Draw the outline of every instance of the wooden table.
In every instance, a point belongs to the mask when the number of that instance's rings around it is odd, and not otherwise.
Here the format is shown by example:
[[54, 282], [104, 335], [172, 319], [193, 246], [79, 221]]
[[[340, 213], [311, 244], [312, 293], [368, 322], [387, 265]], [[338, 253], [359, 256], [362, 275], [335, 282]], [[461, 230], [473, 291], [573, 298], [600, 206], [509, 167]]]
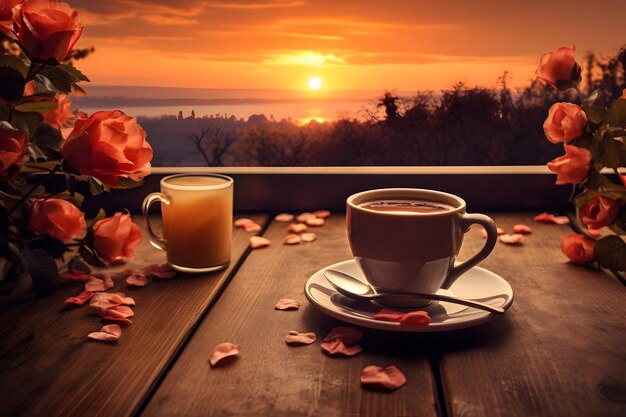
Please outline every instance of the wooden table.
[[[626, 416], [626, 292], [622, 283], [611, 274], [567, 263], [559, 249], [560, 239], [570, 230], [565, 226], [533, 223], [531, 213], [492, 214], [498, 225], [508, 230], [516, 223], [530, 224], [535, 231], [518, 247], [499, 244], [482, 266], [507, 279], [515, 291], [515, 302], [504, 317], [474, 328], [439, 334], [403, 334], [366, 330], [362, 353], [350, 359], [331, 358], [321, 353], [319, 340], [339, 322], [324, 315], [307, 302], [303, 293], [304, 282], [315, 270], [350, 257], [342, 214], [333, 215], [323, 227], [315, 230], [320, 239], [313, 243], [289, 246], [281, 245], [287, 225], [270, 221], [271, 215], [253, 216], [264, 226], [262, 234], [273, 242], [270, 247], [253, 251], [248, 248], [249, 234], [235, 229], [233, 260], [227, 271], [201, 276], [179, 276], [169, 281], [153, 282], [144, 288], [130, 288], [120, 281], [114, 288], [136, 298], [134, 324], [124, 330], [121, 340], [112, 345], [87, 341], [86, 335], [102, 327], [98, 317], [88, 315], [86, 307], [64, 310], [62, 300], [81, 291], [79, 284], [65, 286], [46, 298], [30, 298], [0, 310], [0, 416], [386, 416], [596, 416]], [[370, 364], [398, 366], [407, 376], [407, 385], [392, 393], [366, 391], [359, 384], [360, 369]], [[228, 340], [242, 345], [241, 357], [225, 366], [211, 369], [207, 357], [214, 346]], [[314, 346], [288, 347], [282, 339], [290, 330], [313, 331], [319, 336]], [[132, 264], [138, 266], [164, 261], [164, 255], [144, 242]], [[298, 299], [302, 304], [300, 311], [276, 311], [273, 303], [283, 297]], [[474, 252], [483, 242], [475, 229], [467, 237], [460, 257]]]

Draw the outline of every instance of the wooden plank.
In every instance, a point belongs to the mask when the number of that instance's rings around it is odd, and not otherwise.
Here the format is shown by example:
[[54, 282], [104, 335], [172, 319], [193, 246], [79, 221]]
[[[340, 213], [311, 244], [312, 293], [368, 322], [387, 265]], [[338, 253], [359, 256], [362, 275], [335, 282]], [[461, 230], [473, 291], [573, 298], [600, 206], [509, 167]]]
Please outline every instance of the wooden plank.
[[[624, 355], [626, 320], [626, 289], [614, 276], [596, 270], [567, 263], [560, 250], [561, 238], [570, 232], [569, 227], [534, 223], [530, 214], [506, 214], [493, 216], [499, 226], [511, 231], [513, 224], [524, 223], [533, 227], [533, 231], [519, 247], [498, 244], [493, 254], [481, 265], [508, 280], [516, 293], [514, 304], [504, 317], [486, 325], [438, 338], [434, 347], [442, 353], [441, 374], [450, 416], [508, 416], [555, 416], [626, 416], [626, 362]], [[476, 251], [483, 241], [474, 230], [462, 251], [466, 254]]]
[[[171, 280], [154, 282], [143, 288], [136, 289], [128, 288], [125, 283], [117, 283], [114, 290], [125, 292], [136, 299], [134, 323], [123, 331], [121, 339], [113, 345], [87, 341], [86, 334], [99, 330], [102, 325], [98, 317], [88, 315], [87, 307], [63, 310], [63, 300], [81, 291], [81, 284], [68, 285], [46, 298], [31, 298], [4, 311], [0, 320], [0, 416], [124, 416], [130, 414], [158, 377], [181, 343], [224, 284], [240, 257], [247, 252], [249, 234], [237, 229], [234, 234], [232, 262], [227, 270], [212, 274], [180, 275]], [[139, 266], [165, 262], [165, 254], [153, 248], [144, 239], [133, 264]], [[255, 216], [257, 221], [264, 222], [268, 216]], [[137, 218], [138, 225], [144, 223]]]
[[[286, 224], [274, 222], [265, 234], [273, 243], [270, 247], [253, 251], [211, 311], [146, 408], [141, 416], [290, 416], [436, 416], [434, 386], [425, 352], [425, 338], [412, 335], [367, 331], [361, 344], [364, 352], [350, 359], [330, 358], [321, 353], [320, 341], [332, 327], [341, 323], [318, 312], [305, 298], [303, 288], [308, 277], [322, 267], [351, 257], [347, 241], [343, 214], [330, 217], [325, 226], [314, 230], [320, 238], [315, 242], [291, 246], [282, 246], [282, 239], [286, 234]], [[408, 380], [407, 385], [392, 393], [371, 392], [361, 388], [359, 378], [362, 368], [371, 364], [384, 365], [394, 364], [404, 371]], [[226, 341], [242, 344], [241, 357], [224, 367], [210, 368], [208, 358], [213, 346]], [[314, 346], [288, 347], [282, 339], [290, 330], [313, 331], [319, 336]], [[275, 301], [284, 297], [299, 300], [303, 307], [298, 311], [278, 311], [274, 309]]]

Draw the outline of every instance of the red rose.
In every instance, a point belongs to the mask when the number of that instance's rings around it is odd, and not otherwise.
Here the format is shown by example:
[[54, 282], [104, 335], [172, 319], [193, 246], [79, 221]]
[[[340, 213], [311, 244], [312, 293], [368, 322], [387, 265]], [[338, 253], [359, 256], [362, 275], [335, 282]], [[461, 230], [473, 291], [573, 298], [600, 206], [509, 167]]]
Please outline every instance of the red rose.
[[562, 251], [573, 263], [584, 264], [594, 261], [594, 251], [595, 241], [575, 233], [568, 234], [562, 241], [561, 246]]
[[66, 58], [82, 34], [83, 26], [78, 23], [78, 12], [66, 3], [57, 3], [57, 0], [28, 0], [13, 9], [13, 29], [17, 38], [26, 49], [31, 57], [42, 60], [54, 59], [61, 61]]
[[9, 34], [13, 29], [13, 13], [12, 8], [17, 5], [21, 3], [22, 0], [3, 0], [0, 3], [0, 33]]
[[47, 112], [43, 114], [44, 122], [61, 131], [62, 127], [66, 120], [72, 117], [71, 101], [67, 95], [61, 94], [56, 94], [55, 99], [57, 102], [57, 109]]
[[13, 175], [18, 172], [23, 163], [23, 160], [28, 148], [28, 139], [26, 133], [16, 130], [4, 129], [0, 129], [0, 176], [8, 177]]
[[133, 223], [129, 214], [123, 214], [118, 212], [113, 216], [99, 221], [94, 224], [93, 229], [94, 247], [99, 255], [108, 263], [125, 259], [132, 259], [134, 256], [134, 249], [140, 244], [142, 236], [141, 232], [138, 226]]
[[589, 201], [583, 208], [580, 214], [582, 221], [591, 229], [599, 229], [605, 226], [611, 225], [615, 221], [620, 209], [620, 205], [615, 201], [603, 196], [596, 196]]
[[52, 198], [36, 200], [33, 205], [29, 225], [30, 229], [35, 233], [39, 235], [49, 235], [62, 241], [66, 241], [84, 236], [86, 231], [86, 224], [83, 213], [75, 206], [69, 202], [61, 199]]
[[563, 142], [567, 142], [573, 139], [580, 137], [587, 123], [587, 115], [581, 107], [575, 104], [564, 102], [560, 102], [552, 105], [549, 111], [548, 116], [543, 125], [545, 134], [549, 141], [554, 143]]
[[146, 140], [146, 133], [137, 123], [135, 119], [118, 110], [97, 112], [85, 119], [77, 118], [74, 128], [63, 145], [61, 152], [68, 163], [82, 174], [93, 176], [109, 186], [117, 186], [119, 177], [128, 178], [137, 181], [150, 173], [150, 161], [152, 157], [152, 149]]
[[559, 87], [559, 84], [572, 83], [576, 83], [580, 76], [581, 67], [576, 62], [574, 57], [575, 49], [575, 45], [568, 46], [559, 48], [552, 52], [544, 54], [541, 58], [539, 66], [536, 71], [537, 76], [555, 87]]
[[556, 184], [560, 185], [574, 183], [580, 183], [585, 179], [588, 171], [591, 158], [590, 152], [587, 149], [564, 144], [564, 147], [566, 154], [553, 160], [547, 164], [548, 168], [553, 172], [557, 174], [557, 179]]

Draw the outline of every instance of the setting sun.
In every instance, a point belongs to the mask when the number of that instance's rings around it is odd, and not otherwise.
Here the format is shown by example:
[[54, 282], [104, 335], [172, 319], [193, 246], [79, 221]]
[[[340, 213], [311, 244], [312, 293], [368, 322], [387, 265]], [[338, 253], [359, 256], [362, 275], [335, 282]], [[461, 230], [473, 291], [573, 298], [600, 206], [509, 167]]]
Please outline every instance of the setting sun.
[[308, 82], [308, 85], [311, 89], [316, 90], [320, 89], [322, 85], [322, 81], [319, 77], [315, 76], [315, 77], [310, 78]]

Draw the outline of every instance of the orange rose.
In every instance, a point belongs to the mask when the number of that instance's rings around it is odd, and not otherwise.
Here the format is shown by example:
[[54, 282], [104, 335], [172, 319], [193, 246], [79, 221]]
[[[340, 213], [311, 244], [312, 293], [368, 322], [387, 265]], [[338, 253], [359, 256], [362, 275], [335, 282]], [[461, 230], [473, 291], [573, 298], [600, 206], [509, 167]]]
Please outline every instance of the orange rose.
[[128, 178], [137, 181], [150, 173], [150, 161], [152, 157], [152, 149], [146, 140], [146, 134], [136, 120], [120, 111], [98, 111], [86, 119], [80, 118], [76, 120], [74, 128], [63, 145], [61, 152], [68, 163], [82, 174], [93, 176], [109, 186], [117, 186], [119, 177]]
[[566, 154], [553, 160], [547, 164], [549, 170], [557, 174], [557, 179], [556, 184], [560, 185], [574, 183], [581, 183], [585, 178], [589, 169], [591, 157], [590, 153], [587, 149], [564, 144], [564, 147]]
[[575, 233], [568, 234], [562, 241], [561, 246], [562, 251], [573, 263], [584, 264], [594, 261], [594, 251], [595, 241]]
[[139, 227], [132, 222], [129, 214], [123, 214], [118, 212], [113, 216], [96, 222], [93, 227], [93, 245], [100, 257], [109, 263], [120, 260], [127, 259], [132, 259], [134, 256], [134, 249], [140, 244], [142, 235]]
[[586, 126], [587, 122], [587, 115], [581, 107], [575, 104], [564, 102], [560, 102], [552, 105], [549, 111], [548, 116], [543, 125], [545, 134], [549, 141], [554, 143], [563, 142], [567, 142], [581, 136], [583, 130]]
[[28, 148], [28, 139], [26, 133], [16, 130], [0, 129], [0, 176], [8, 177], [13, 175], [18, 172], [23, 163], [23, 160]]
[[12, 8], [17, 5], [21, 3], [22, 0], [3, 0], [0, 4], [0, 33], [9, 34], [13, 29], [13, 13]]
[[49, 235], [62, 241], [66, 241], [84, 236], [86, 231], [86, 224], [83, 213], [75, 206], [69, 202], [61, 199], [52, 198], [36, 200], [33, 205], [29, 225], [30, 229], [35, 233], [39, 235]]
[[71, 101], [67, 95], [61, 94], [56, 94], [55, 99], [57, 102], [57, 109], [47, 112], [43, 114], [44, 122], [61, 131], [62, 127], [66, 120], [72, 117], [71, 105]]
[[28, 0], [13, 9], [13, 28], [17, 38], [26, 49], [31, 57], [43, 61], [51, 59], [58, 61], [65, 59], [81, 36], [84, 27], [78, 23], [78, 12], [66, 3], [57, 3], [57, 0]]
[[574, 57], [575, 49], [573, 44], [568, 46], [559, 48], [552, 52], [544, 54], [541, 58], [539, 66], [536, 71], [536, 75], [550, 84], [555, 87], [566, 85], [570, 85], [577, 82], [580, 76], [581, 68], [576, 62]]
[[615, 201], [603, 196], [596, 196], [589, 201], [583, 208], [581, 212], [581, 220], [591, 229], [599, 229], [605, 226], [611, 225], [615, 221], [620, 209], [620, 205]]

